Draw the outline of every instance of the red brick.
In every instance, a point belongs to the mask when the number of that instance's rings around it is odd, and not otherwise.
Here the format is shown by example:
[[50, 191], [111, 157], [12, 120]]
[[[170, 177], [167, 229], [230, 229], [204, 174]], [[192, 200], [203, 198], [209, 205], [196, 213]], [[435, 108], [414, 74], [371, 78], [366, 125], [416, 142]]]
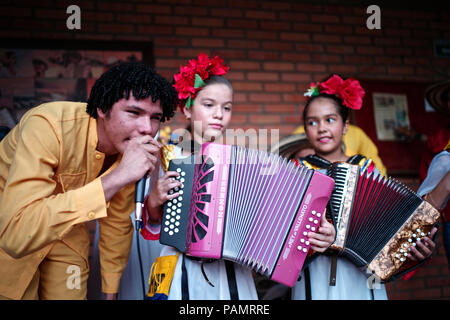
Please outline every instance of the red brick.
[[317, 42], [329, 43], [339, 43], [342, 41], [342, 37], [339, 35], [321, 34], [314, 34], [313, 37], [313, 42]]
[[322, 32], [323, 28], [323, 26], [319, 24], [303, 23], [294, 23], [293, 29], [294, 31], [307, 32], [316, 32], [314, 33]]
[[306, 99], [303, 93], [284, 93], [283, 96], [283, 101], [286, 102], [293, 102], [298, 103], [306, 101]]
[[372, 42], [372, 38], [370, 37], [359, 36], [353, 35], [347, 35], [349, 36], [344, 36], [343, 39], [344, 43], [353, 44], [363, 45], [364, 44], [371, 44]]
[[287, 61], [306, 62], [310, 62], [311, 60], [311, 55], [307, 53], [283, 53], [281, 58], [283, 61]]
[[245, 40], [228, 40], [227, 44], [228, 43], [227, 47], [232, 48], [253, 49], [258, 48], [259, 48], [259, 41]]
[[172, 35], [173, 33], [173, 28], [171, 27], [165, 26], [145, 25], [137, 25], [137, 33], [141, 34], [154, 35], [159, 35], [157, 36], [164, 35]]
[[176, 6], [174, 10], [176, 15], [180, 15], [180, 16], [184, 15], [188, 15], [192, 17], [201, 16], [207, 16], [208, 14], [208, 8], [204, 6]]
[[278, 14], [279, 20], [282, 21], [291, 21], [295, 22], [304, 21], [309, 21], [307, 13], [295, 11], [290, 10], [292, 11], [280, 12]]
[[276, 16], [274, 12], [258, 10], [249, 10], [245, 12], [245, 16], [246, 18], [255, 19], [273, 20], [277, 17]]
[[324, 54], [321, 53], [317, 54], [312, 54], [312, 61], [314, 62], [330, 64], [343, 62], [342, 61], [342, 57], [341, 55], [329, 54]]
[[343, 45], [330, 45], [326, 46], [326, 51], [332, 53], [341, 53], [343, 54], [354, 53], [354, 48], [353, 46]]
[[293, 71], [295, 67], [296, 66], [292, 63], [286, 62], [267, 62], [263, 64], [263, 69], [269, 71]]
[[181, 27], [176, 27], [175, 30], [175, 34], [178, 35], [197, 36], [209, 36], [210, 34], [210, 32], [208, 28], [194, 27], [188, 27], [185, 26]]
[[310, 36], [308, 33], [290, 32], [282, 32], [280, 35], [280, 39], [283, 40], [295, 41], [302, 42], [306, 42], [310, 41]]
[[412, 292], [413, 299], [436, 299], [441, 298], [442, 295], [441, 292], [440, 288], [435, 288], [431, 289], [427, 289], [415, 290]]
[[226, 22], [227, 22], [227, 26], [233, 28], [245, 28], [246, 30], [249, 29], [256, 29], [258, 26], [257, 20], [241, 19], [227, 19]]
[[173, 26], [174, 25], [188, 25], [189, 23], [189, 18], [181, 16], [161, 16], [157, 15], [154, 17], [156, 25], [157, 24], [165, 24]]
[[264, 81], [276, 81], [280, 78], [279, 77], [278, 73], [272, 72], [248, 72], [247, 77], [249, 80]]
[[247, 38], [252, 39], [274, 40], [275, 40], [278, 38], [278, 34], [277, 32], [267, 31], [251, 30], [247, 30], [246, 32]]
[[133, 24], [116, 24], [112, 23], [108, 24], [104, 23], [102, 23], [98, 25], [98, 30], [99, 32], [110, 33], [134, 33], [135, 29]]
[[262, 91], [262, 84], [258, 82], [252, 82], [248, 81], [242, 82], [234, 81], [233, 84], [233, 89], [236, 91]]
[[182, 59], [169, 59], [157, 58], [155, 63], [156, 69], [163, 68], [170, 68], [177, 69], [182, 65], [186, 63], [186, 61]]
[[136, 12], [141, 13], [147, 13], [156, 15], [165, 14], [171, 14], [172, 12], [171, 6], [167, 5], [146, 4], [137, 4], [136, 7]]
[[214, 54], [218, 55], [224, 59], [226, 59], [228, 62], [228, 59], [244, 59], [248, 56], [246, 56], [246, 52], [242, 50], [224, 49], [216, 49], [218, 50], [214, 50]]
[[295, 92], [295, 86], [294, 84], [282, 83], [265, 83], [264, 86], [264, 91], [267, 92]]
[[391, 66], [387, 67], [388, 74], [401, 75], [410, 75], [414, 74], [414, 68], [409, 66]]
[[211, 14], [212, 16], [227, 17], [238, 18], [243, 17], [243, 10], [239, 9], [223, 8], [212, 8], [211, 10]]
[[261, 21], [260, 24], [261, 29], [266, 30], [278, 30], [276, 31], [283, 30], [290, 30], [291, 26], [289, 22], [279, 21]]
[[233, 60], [228, 62], [231, 68], [235, 69], [246, 70], [260, 70], [260, 64], [259, 62], [245, 61], [247, 60], [239, 61]]
[[146, 14], [137, 14], [133, 13], [135, 14], [118, 14], [116, 18], [118, 22], [122, 22], [140, 24], [147, 24], [151, 23], [152, 19], [150, 15]]
[[107, 2], [97, 2], [97, 8], [101, 11], [114, 11], [119, 12], [134, 11], [134, 7], [132, 4], [128, 3], [117, 3], [109, 1]]
[[266, 106], [265, 110], [266, 112], [275, 113], [286, 113], [290, 114], [299, 112], [298, 111], [298, 107], [295, 105], [297, 104], [271, 104], [267, 106]]
[[279, 58], [279, 53], [275, 52], [257, 51], [252, 51], [248, 52], [248, 58], [252, 60], [254, 59], [261, 60], [266, 60], [264, 61], [271, 60], [278, 60]]
[[203, 17], [199, 18], [192, 18], [192, 25], [195, 26], [214, 27], [222, 27], [224, 24], [224, 20], [220, 18], [208, 18]]
[[235, 29], [213, 29], [212, 34], [213, 37], [226, 38], [244, 38], [244, 32], [243, 30]]
[[330, 65], [329, 68], [329, 72], [332, 73], [342, 74], [346, 75], [353, 74], [357, 73], [358, 69], [356, 65], [352, 64], [353, 65]]
[[272, 41], [263, 41], [262, 46], [264, 49], [281, 51], [285, 51], [292, 50], [292, 46], [293, 47], [291, 42]]
[[249, 119], [250, 121], [250, 123], [265, 124], [270, 123], [280, 123], [281, 121], [281, 117], [278, 115], [270, 114], [272, 115], [259, 114], [261, 115], [250, 115]]
[[265, 102], [263, 103], [270, 102], [280, 102], [281, 100], [281, 98], [279, 94], [275, 94], [257, 93], [252, 93], [250, 94], [249, 95], [249, 101], [254, 102]]
[[301, 72], [321, 72], [326, 71], [326, 66], [323, 64], [302, 63], [301, 63], [298, 63], [296, 67], [297, 70]]
[[224, 40], [220, 39], [211, 39], [213, 38], [205, 39], [199, 38], [195, 38], [193, 39], [192, 40], [192, 46], [197, 47], [205, 47], [209, 48], [224, 47]]
[[282, 73], [281, 78], [282, 81], [291, 82], [308, 82], [312, 79], [311, 78], [309, 74], [295, 73]]
[[297, 43], [295, 46], [296, 51], [299, 52], [299, 51], [302, 52], [302, 51], [318, 53], [316, 52], [323, 52], [324, 50], [324, 45], [320, 44], [310, 43]]
[[261, 104], [233, 104], [233, 115], [237, 112], [251, 113], [262, 112], [263, 109]]
[[312, 14], [310, 17], [310, 18], [312, 22], [321, 23], [338, 23], [340, 22], [339, 15], [323, 14]]

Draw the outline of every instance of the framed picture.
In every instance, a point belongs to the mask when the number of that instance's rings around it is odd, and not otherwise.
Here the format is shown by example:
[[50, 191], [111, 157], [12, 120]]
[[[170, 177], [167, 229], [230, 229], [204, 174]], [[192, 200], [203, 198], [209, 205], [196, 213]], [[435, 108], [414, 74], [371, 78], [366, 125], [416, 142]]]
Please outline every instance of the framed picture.
[[72, 101], [86, 101], [88, 97], [93, 84], [106, 70], [119, 63], [126, 62], [144, 62], [154, 66], [152, 43], [119, 41], [82, 41], [74, 40], [58, 41], [11, 39], [2, 39], [0, 47], [0, 126], [13, 127], [27, 110], [42, 103], [59, 100]]
[[366, 93], [363, 102], [363, 108], [353, 113], [353, 123], [362, 128], [377, 146], [380, 157], [387, 169], [389, 175], [408, 176], [418, 176], [422, 157], [427, 151], [426, 141], [429, 136], [434, 135], [441, 129], [450, 127], [450, 118], [426, 106], [425, 95], [426, 88], [432, 83], [428, 82], [364, 79], [360, 81]]

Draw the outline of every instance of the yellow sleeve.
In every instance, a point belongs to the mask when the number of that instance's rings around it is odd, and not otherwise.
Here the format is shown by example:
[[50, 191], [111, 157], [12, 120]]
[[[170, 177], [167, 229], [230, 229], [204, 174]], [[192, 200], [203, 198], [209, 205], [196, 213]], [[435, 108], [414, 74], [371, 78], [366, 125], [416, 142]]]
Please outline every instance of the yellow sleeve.
[[[0, 247], [14, 258], [19, 258], [40, 249], [54, 240], [59, 240], [69, 232], [74, 225], [93, 219], [106, 216], [106, 206], [104, 194], [100, 179], [96, 179], [88, 184], [66, 192], [62, 192], [62, 185], [55, 173], [59, 164], [60, 142], [53, 128], [47, 120], [41, 117], [33, 116], [26, 120], [23, 127], [15, 128], [14, 134], [18, 137], [15, 152], [11, 160], [8, 176], [3, 193], [0, 198]], [[79, 183], [83, 177], [74, 176], [72, 182]]]
[[349, 125], [348, 131], [343, 137], [343, 141], [346, 147], [345, 153], [347, 156], [351, 156], [355, 154], [360, 154], [372, 160], [382, 175], [386, 175], [386, 169], [381, 159], [378, 155], [378, 150], [376, 146], [370, 138], [366, 134], [363, 130], [358, 127], [353, 125]]
[[127, 264], [133, 236], [133, 229], [130, 215], [133, 211], [134, 197], [134, 185], [128, 185], [115, 195], [111, 201], [108, 210], [108, 217], [98, 220], [100, 229], [99, 245], [100, 261], [102, 277], [102, 291], [105, 293], [117, 293], [119, 288], [120, 280], [122, 274]]

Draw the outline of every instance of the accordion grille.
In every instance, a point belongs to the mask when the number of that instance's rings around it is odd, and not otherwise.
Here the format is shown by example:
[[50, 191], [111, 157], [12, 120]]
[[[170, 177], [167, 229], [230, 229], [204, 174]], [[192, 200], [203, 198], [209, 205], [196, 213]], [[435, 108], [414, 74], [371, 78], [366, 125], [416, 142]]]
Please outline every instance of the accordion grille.
[[313, 172], [303, 167], [297, 167], [291, 162], [277, 155], [257, 150], [251, 150], [240, 147], [234, 147], [232, 153], [232, 160], [234, 164], [231, 168], [229, 179], [229, 193], [225, 223], [227, 227], [224, 236], [222, 256], [247, 266], [264, 275], [270, 276], [274, 268], [289, 230], [295, 218]]

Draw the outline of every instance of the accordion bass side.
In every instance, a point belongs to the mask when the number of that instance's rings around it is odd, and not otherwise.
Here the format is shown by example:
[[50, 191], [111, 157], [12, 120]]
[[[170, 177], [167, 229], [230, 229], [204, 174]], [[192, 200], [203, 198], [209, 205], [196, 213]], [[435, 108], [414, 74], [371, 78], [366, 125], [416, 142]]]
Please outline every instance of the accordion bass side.
[[289, 161], [277, 155], [241, 147], [209, 143], [202, 146], [201, 159], [196, 159], [197, 164], [181, 163], [177, 160], [172, 160], [168, 170], [178, 171], [184, 179], [180, 197], [166, 203], [164, 209], [160, 242], [174, 247], [190, 256], [203, 258], [226, 259], [248, 267], [273, 280], [292, 287], [297, 280], [308, 252], [310, 245], [306, 235], [308, 231], [315, 232], [319, 228], [321, 217], [324, 212], [334, 185], [334, 180], [322, 173], [302, 167], [297, 167]]
[[409, 248], [416, 245], [416, 241], [428, 235], [439, 219], [440, 213], [432, 206], [407, 187], [395, 179], [362, 171], [359, 166], [346, 163], [335, 163], [328, 170], [327, 174], [335, 180], [335, 185], [329, 203], [330, 210], [336, 229], [336, 239], [331, 248], [337, 250], [349, 259], [358, 267], [368, 269], [382, 280], [387, 281], [393, 275], [404, 269]]

